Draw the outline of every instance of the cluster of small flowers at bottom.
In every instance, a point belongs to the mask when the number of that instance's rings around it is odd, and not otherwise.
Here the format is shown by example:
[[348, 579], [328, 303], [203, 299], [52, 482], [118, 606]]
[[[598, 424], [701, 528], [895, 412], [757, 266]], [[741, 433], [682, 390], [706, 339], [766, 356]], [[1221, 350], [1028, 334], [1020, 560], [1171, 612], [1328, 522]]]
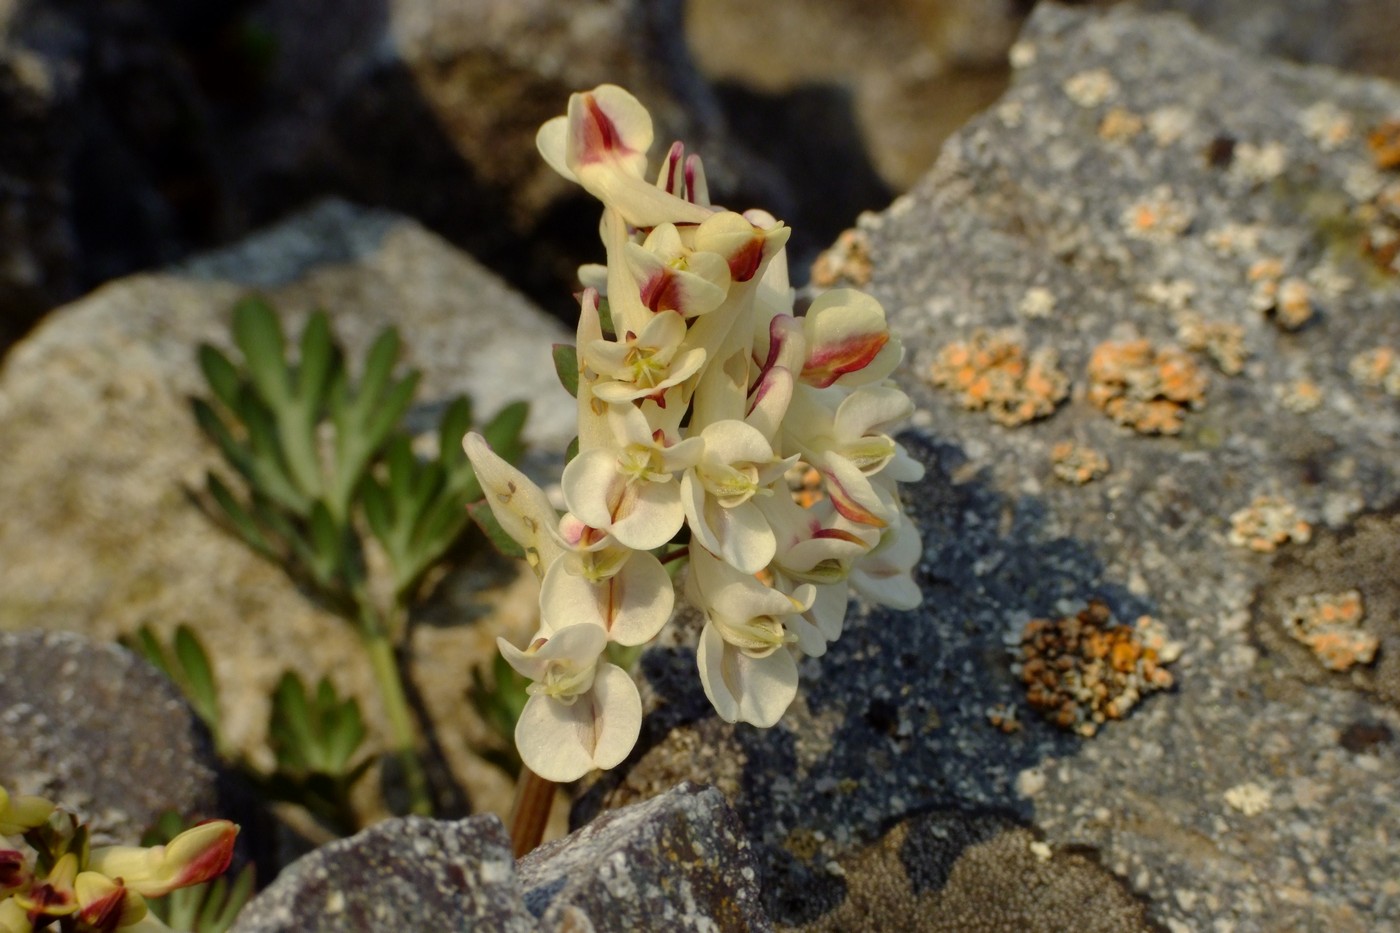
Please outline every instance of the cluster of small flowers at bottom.
[[[578, 451], [562, 474], [566, 513], [559, 517], [540, 488], [498, 458], [476, 434], [464, 442], [496, 519], [541, 578], [540, 630], [524, 651], [501, 641], [504, 658], [533, 682], [515, 734], [524, 764], [545, 779], [564, 782], [623, 761], [640, 732], [641, 701], [629, 674], [605, 659], [607, 645], [639, 646], [653, 639], [671, 616], [676, 592], [664, 562], [689, 557], [684, 594], [706, 614], [696, 657], [702, 686], [721, 719], [767, 727], [776, 723], [797, 694], [797, 653], [819, 657], [842, 632], [850, 585], [874, 602], [910, 609], [921, 601], [911, 573], [922, 551], [918, 533], [904, 515], [897, 484], [920, 479], [924, 469], [889, 435], [913, 404], [887, 380], [903, 355], [877, 301], [857, 291], [837, 288], [817, 298], [804, 317], [795, 316], [784, 248], [790, 230], [764, 211], [737, 213], [711, 204], [699, 159], [673, 144], [654, 183], [645, 178], [653, 125], [645, 108], [623, 89], [608, 84], [570, 98], [567, 114], [544, 124], [536, 142], [547, 163], [602, 201], [606, 266], [584, 266], [576, 350], [562, 353], [577, 369], [560, 374], [578, 400]], [[796, 467], [817, 471], [822, 484], [806, 508], [795, 501], [784, 475]]]
[[0, 786], [0, 933], [28, 933], [53, 927], [73, 933], [155, 933], [171, 929], [147, 910], [146, 898], [161, 897], [174, 890], [207, 881], [227, 870], [239, 827], [225, 820], [209, 821], [189, 829], [161, 847], [91, 846], [89, 828], [48, 800], [39, 796], [12, 795]]

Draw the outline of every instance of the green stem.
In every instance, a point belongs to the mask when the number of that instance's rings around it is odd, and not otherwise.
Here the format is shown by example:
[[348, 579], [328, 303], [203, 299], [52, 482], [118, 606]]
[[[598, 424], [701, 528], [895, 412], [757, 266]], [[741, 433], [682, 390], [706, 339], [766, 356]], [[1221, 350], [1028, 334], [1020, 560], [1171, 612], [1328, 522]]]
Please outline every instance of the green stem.
[[393, 645], [378, 619], [366, 618], [364, 628], [364, 641], [394, 740], [394, 752], [403, 770], [410, 801], [410, 813], [430, 816], [433, 809], [423, 766], [417, 751], [415, 731]]

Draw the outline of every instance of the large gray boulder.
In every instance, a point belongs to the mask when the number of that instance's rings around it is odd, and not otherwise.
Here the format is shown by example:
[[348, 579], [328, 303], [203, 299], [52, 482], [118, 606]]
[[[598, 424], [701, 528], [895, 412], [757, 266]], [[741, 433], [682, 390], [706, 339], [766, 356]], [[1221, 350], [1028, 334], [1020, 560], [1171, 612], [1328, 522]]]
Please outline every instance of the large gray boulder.
[[[652, 697], [637, 753], [586, 793], [574, 818], [653, 794], [685, 776], [715, 784], [732, 802], [755, 847], [767, 909], [780, 926], [827, 925], [863, 885], [848, 877], [856, 850], [914, 811], [1003, 809], [1041, 833], [1036, 850], [1054, 867], [1064, 852], [1088, 852], [1149, 905], [1146, 920], [1173, 930], [1377, 929], [1400, 923], [1393, 847], [1383, 829], [1400, 821], [1394, 736], [1400, 724], [1382, 660], [1400, 650], [1392, 619], [1396, 580], [1378, 555], [1395, 552], [1400, 411], [1388, 349], [1400, 348], [1400, 287], [1387, 252], [1399, 177], [1366, 138], [1400, 110], [1400, 89], [1385, 83], [1256, 59], [1195, 32], [1182, 18], [1078, 11], [1041, 4], [1014, 49], [1019, 71], [1007, 96], [947, 143], [936, 167], [911, 193], [860, 225], [870, 258], [870, 288], [908, 348], [902, 382], [922, 410], [904, 441], [930, 472], [907, 496], [924, 536], [923, 607], [909, 615], [853, 606], [844, 636], [824, 658], [803, 662], [803, 690], [782, 724], [765, 732], [718, 722], [701, 695], [683, 623], [679, 645], [651, 650], [641, 663]], [[1018, 643], [1029, 620], [1044, 619], [1033, 644], [1096, 619], [1096, 598], [1116, 621], [1157, 620], [1133, 636], [1122, 663], [1137, 676], [1109, 706], [1093, 690], [1034, 694], [1074, 729], [1060, 729], [1030, 705]], [[1295, 632], [1379, 649], [1343, 672], [1327, 668], [1328, 651], [1284, 651], [1269, 646]], [[1056, 407], [1049, 365], [1069, 378], [1068, 398]], [[1042, 368], [1039, 380], [1015, 379], [1016, 355]], [[1023, 929], [1062, 929], [1049, 914], [1026, 916]], [[1126, 913], [1115, 929], [1142, 928]]]

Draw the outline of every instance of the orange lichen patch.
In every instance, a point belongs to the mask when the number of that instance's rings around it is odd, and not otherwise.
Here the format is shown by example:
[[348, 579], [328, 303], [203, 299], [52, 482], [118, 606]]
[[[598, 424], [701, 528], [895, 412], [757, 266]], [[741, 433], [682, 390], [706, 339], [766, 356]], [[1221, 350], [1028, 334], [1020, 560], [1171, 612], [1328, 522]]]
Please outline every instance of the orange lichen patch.
[[1175, 434], [1180, 432], [1185, 411], [1203, 406], [1208, 378], [1183, 349], [1172, 347], [1156, 348], [1146, 339], [1122, 342], [1104, 342], [1094, 349], [1088, 368], [1090, 383], [1088, 400], [1118, 422], [1144, 434]]
[[1050, 454], [1054, 475], [1063, 481], [1078, 485], [1083, 485], [1104, 474], [1109, 470], [1110, 466], [1105, 456], [1095, 449], [1066, 440], [1056, 443], [1052, 448]]
[[1299, 597], [1283, 620], [1285, 630], [1294, 638], [1308, 647], [1328, 670], [1344, 672], [1358, 664], [1369, 664], [1374, 661], [1379, 644], [1379, 637], [1363, 629], [1361, 623], [1365, 613], [1361, 594], [1356, 589], [1338, 593], [1321, 593]]
[[1355, 381], [1364, 386], [1382, 389], [1391, 395], [1400, 396], [1400, 356], [1392, 347], [1382, 346], [1356, 354], [1348, 363], [1348, 372]]
[[1370, 259], [1376, 267], [1387, 273], [1394, 274], [1400, 271], [1400, 231], [1382, 224], [1376, 224], [1371, 227], [1364, 236], [1362, 246], [1363, 255]]
[[798, 463], [786, 471], [785, 479], [794, 501], [805, 509], [810, 508], [825, 498], [821, 472], [805, 463]]
[[856, 229], [847, 229], [840, 234], [834, 244], [819, 255], [812, 265], [811, 282], [821, 288], [829, 288], [843, 281], [856, 286], [864, 286], [869, 282], [872, 272], [872, 262], [869, 240], [865, 233]]
[[1387, 170], [1400, 168], [1400, 119], [1390, 119], [1379, 124], [1369, 133], [1367, 141], [1377, 167], [1382, 170]]
[[1136, 136], [1144, 129], [1145, 123], [1143, 118], [1132, 112], [1121, 107], [1114, 107], [1107, 112], [1099, 124], [1098, 131], [1099, 136], [1106, 141], [1115, 142], [1126, 142]]
[[1168, 242], [1180, 236], [1191, 224], [1195, 213], [1186, 203], [1176, 198], [1169, 186], [1159, 186], [1147, 197], [1130, 205], [1121, 216], [1121, 222], [1128, 236], [1133, 238], [1158, 242]]
[[1027, 356], [1025, 349], [1010, 332], [994, 334], [978, 330], [969, 341], [949, 344], [941, 350], [930, 371], [930, 378], [934, 385], [950, 389], [957, 393], [962, 404], [970, 410], [987, 410], [994, 421], [1010, 427], [1050, 415], [1068, 395], [1069, 379], [1058, 367], [1058, 357], [1053, 349], [1040, 349]]
[[1312, 530], [1310, 524], [1301, 518], [1292, 504], [1277, 496], [1259, 496], [1247, 507], [1231, 514], [1231, 530], [1227, 538], [1231, 544], [1248, 548], [1263, 553], [1270, 553], [1289, 541], [1304, 543], [1310, 540]]
[[1027, 689], [1027, 701], [1059, 727], [1092, 737], [1106, 720], [1123, 718], [1146, 694], [1171, 687], [1174, 679], [1164, 666], [1179, 657], [1181, 646], [1169, 640], [1164, 626], [1149, 616], [1141, 616], [1134, 625], [1116, 624], [1106, 604], [1094, 599], [1078, 614], [1054, 620], [1033, 618], [1023, 630], [1016, 670]]
[[1177, 337], [1187, 349], [1208, 354], [1218, 368], [1227, 375], [1236, 375], [1242, 371], [1248, 354], [1244, 344], [1244, 330], [1240, 325], [1217, 321], [1208, 321], [1196, 312], [1184, 312], [1177, 317]]
[[1252, 307], [1264, 314], [1282, 329], [1289, 331], [1297, 330], [1311, 320], [1314, 312], [1311, 287], [1305, 280], [1295, 277], [1284, 277], [1284, 267], [1282, 261], [1275, 258], [1265, 258], [1253, 263], [1247, 273], [1248, 280], [1255, 284], [1250, 299]]
[[1305, 379], [1299, 379], [1290, 383], [1277, 387], [1278, 397], [1284, 408], [1294, 413], [1303, 414], [1316, 410], [1321, 406], [1324, 397], [1321, 387], [1315, 382]]

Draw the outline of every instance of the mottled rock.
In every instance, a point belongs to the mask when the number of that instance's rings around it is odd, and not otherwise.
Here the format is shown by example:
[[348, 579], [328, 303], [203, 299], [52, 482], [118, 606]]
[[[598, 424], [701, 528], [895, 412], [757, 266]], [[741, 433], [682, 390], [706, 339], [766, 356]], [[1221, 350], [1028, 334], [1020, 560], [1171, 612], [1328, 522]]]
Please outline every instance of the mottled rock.
[[772, 929], [759, 903], [756, 866], [735, 815], [716, 789], [684, 782], [651, 800], [604, 813], [566, 838], [544, 845], [522, 859], [518, 865], [526, 903], [545, 929], [569, 929], [569, 914], [580, 911], [598, 932], [648, 929], [708, 931], [759, 931]]
[[937, 811], [908, 818], [890, 829], [880, 840], [831, 865], [832, 883], [844, 886], [847, 894], [839, 907], [805, 928], [810, 933], [834, 933], [858, 929], [914, 933], [960, 933], [1073, 930], [1085, 933], [1123, 933], [1152, 930], [1143, 902], [1132, 895], [1121, 882], [1086, 855], [1072, 848], [1055, 850], [1021, 824], [1000, 814], [983, 812]]
[[[802, 662], [802, 689], [784, 721], [768, 732], [721, 723], [708, 708], [695, 675], [694, 620], [681, 619], [670, 641], [642, 658], [649, 712], [634, 757], [586, 791], [574, 818], [657, 793], [684, 776], [713, 783], [729, 798], [754, 845], [766, 907], [776, 923], [799, 927], [833, 918], [855, 883], [834, 884], [829, 866], [915, 811], [1004, 809], [1039, 833], [1051, 853], [1082, 845], [1148, 904], [1147, 921], [1172, 929], [1369, 930], [1398, 924], [1393, 845], [1381, 828], [1400, 822], [1400, 765], [1391, 743], [1400, 715], [1378, 692], [1346, 689], [1348, 675], [1277, 662], [1251, 634], [1251, 605], [1288, 555], [1334, 554], [1309, 566], [1313, 593], [1365, 589], [1331, 545], [1369, 527], [1358, 519], [1400, 502], [1400, 412], [1382, 387], [1359, 384], [1347, 371], [1357, 352], [1400, 343], [1400, 282], [1367, 252], [1368, 225], [1396, 171], [1378, 167], [1365, 132], [1400, 111], [1400, 89], [1384, 82], [1259, 59], [1201, 35], [1182, 18], [1040, 5], [1017, 44], [1018, 75], [1005, 97], [949, 140], [931, 173], [883, 214], [866, 218], [871, 293], [883, 303], [908, 352], [902, 383], [921, 410], [903, 440], [929, 473], [906, 497], [924, 534], [923, 607], [910, 615], [853, 606], [842, 639], [823, 657]], [[1074, 613], [1097, 597], [1120, 619], [1151, 615], [1182, 648], [1172, 691], [1154, 694], [1086, 741], [1027, 714], [1009, 735], [990, 724], [987, 710], [1026, 709], [1007, 649], [1030, 620]], [[1230, 326], [1245, 346], [1238, 374], [1213, 371], [1176, 436], [1144, 436], [1115, 423], [1086, 398], [1088, 362], [1104, 341], [1175, 344], [1179, 315], [1193, 311]], [[1072, 383], [1068, 400], [1047, 418], [1014, 427], [996, 426], [920, 378], [946, 343], [1008, 326], [1056, 352]], [[1230, 544], [1231, 516], [1263, 495], [1286, 499], [1314, 531], [1267, 554]], [[1257, 308], [1250, 268], [1267, 258], [1310, 285], [1315, 314], [1297, 331], [1282, 330]], [[1067, 440], [1101, 452], [1113, 469], [1086, 486], [1059, 482], [1051, 451]], [[1311, 382], [1315, 405], [1292, 405], [1282, 388]], [[1063, 928], [1028, 916], [1027, 928]]]
[[13, 793], [40, 794], [82, 815], [99, 839], [134, 845], [167, 809], [189, 820], [231, 816], [220, 804], [212, 746], [208, 735], [169, 680], [143, 660], [115, 645], [95, 643], [71, 632], [0, 632], [0, 783]]
[[[556, 324], [472, 260], [411, 221], [330, 202], [236, 248], [160, 274], [123, 279], [55, 312], [8, 356], [0, 376], [0, 500], [8, 504], [0, 530], [0, 629], [69, 629], [107, 640], [147, 623], [166, 635], [180, 622], [191, 625], [208, 648], [221, 688], [223, 735], [259, 766], [272, 764], [263, 741], [271, 692], [288, 667], [312, 680], [328, 672], [340, 690], [360, 697], [372, 729], [385, 729], [367, 660], [346, 623], [312, 604], [279, 569], [264, 562], [202, 514], [189, 495], [218, 459], [195, 426], [186, 398], [205, 391], [194, 358], [199, 341], [229, 346], [228, 314], [234, 302], [255, 287], [267, 295], [295, 331], [314, 308], [325, 308], [351, 359], [360, 359], [378, 330], [392, 323], [402, 333], [404, 362], [423, 371], [420, 416], [455, 392], [470, 391], [482, 416], [519, 397], [536, 403], [525, 436], [549, 450], [561, 450], [572, 432], [570, 407], [550, 364], [549, 343], [562, 337]], [[468, 750], [488, 744], [493, 735], [461, 698], [469, 664], [493, 655], [495, 630], [520, 638], [535, 624], [534, 580], [517, 581], [516, 568], [486, 560], [441, 581], [438, 600], [423, 610], [408, 655], [410, 672], [428, 710], [443, 724], [439, 740], [478, 807], [506, 811], [511, 793], [507, 777]]]
[[244, 908], [233, 927], [234, 933], [372, 933], [387, 930], [472, 930], [529, 933], [537, 927], [523, 905], [508, 836], [498, 818], [482, 814], [455, 823], [415, 817], [388, 820], [347, 839], [331, 842], [287, 866], [273, 883]]

